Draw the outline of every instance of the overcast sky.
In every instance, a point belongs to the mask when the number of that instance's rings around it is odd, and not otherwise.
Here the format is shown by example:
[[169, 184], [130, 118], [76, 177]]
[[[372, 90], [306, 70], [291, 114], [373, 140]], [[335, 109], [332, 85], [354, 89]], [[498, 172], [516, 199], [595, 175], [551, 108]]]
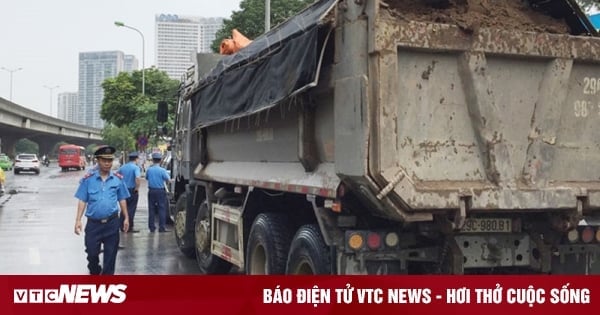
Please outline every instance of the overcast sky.
[[[140, 30], [145, 36], [145, 64], [146, 68], [155, 64], [154, 44], [155, 40], [154, 14], [172, 14], [230, 18], [232, 11], [238, 11], [241, 0], [47, 0], [0, 0], [0, 66], [11, 70], [23, 68], [12, 73], [12, 101], [18, 104], [48, 115], [50, 114], [50, 89], [44, 87], [60, 86], [52, 91], [53, 113], [56, 117], [56, 100], [59, 92], [78, 92], [78, 52], [119, 50], [137, 56], [141, 68], [142, 58], [142, 44], [140, 35], [133, 30], [115, 27], [114, 21], [121, 21]], [[10, 72], [0, 69], [0, 97], [10, 99]]]
[[[11, 70], [23, 68], [13, 73], [12, 96], [13, 102], [45, 114], [50, 114], [50, 96], [52, 92], [53, 114], [57, 113], [56, 100], [59, 92], [78, 92], [78, 52], [119, 50], [137, 57], [141, 68], [142, 45], [140, 36], [135, 31], [114, 26], [114, 21], [120, 21], [137, 28], [144, 34], [146, 51], [145, 64], [147, 68], [155, 64], [154, 55], [155, 32], [154, 17], [159, 13], [229, 18], [233, 10], [239, 10], [240, 0], [49, 0], [0, 0], [0, 66]], [[10, 72], [0, 69], [0, 97], [10, 99]], [[60, 86], [51, 91], [43, 86], [53, 87]]]

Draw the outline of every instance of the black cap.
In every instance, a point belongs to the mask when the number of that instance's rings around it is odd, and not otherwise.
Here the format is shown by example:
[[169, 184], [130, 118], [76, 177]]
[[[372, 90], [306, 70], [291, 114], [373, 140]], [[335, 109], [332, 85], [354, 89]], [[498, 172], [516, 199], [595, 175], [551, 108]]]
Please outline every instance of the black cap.
[[94, 156], [97, 158], [112, 159], [114, 159], [114, 154], [116, 151], [117, 150], [113, 147], [109, 146], [101, 146], [94, 152]]

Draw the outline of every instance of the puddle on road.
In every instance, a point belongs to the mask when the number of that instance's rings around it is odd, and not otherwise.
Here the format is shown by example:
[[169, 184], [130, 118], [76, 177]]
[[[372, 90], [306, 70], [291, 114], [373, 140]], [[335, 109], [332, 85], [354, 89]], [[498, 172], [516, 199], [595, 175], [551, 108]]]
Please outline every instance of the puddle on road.
[[82, 178], [85, 173], [77, 171], [75, 172], [70, 171], [64, 172], [63, 173], [62, 171], [55, 174], [53, 174], [47, 177], [52, 179], [57, 178]]
[[21, 209], [18, 211], [23, 212], [23, 217], [21, 218], [27, 221], [28, 220], [33, 220], [36, 216], [36, 209]]
[[0, 196], [5, 198], [0, 198], [0, 208], [2, 208], [4, 204], [8, 202], [12, 197], [12, 193], [10, 194], [5, 197], [6, 196]]
[[62, 178], [75, 178], [79, 179], [83, 177], [87, 172], [79, 171], [68, 171], [64, 172], [60, 171], [59, 173], [53, 174], [47, 177], [51, 179]]
[[14, 190], [14, 194], [22, 193], [26, 193], [37, 194], [40, 192], [36, 190], [19, 189], [15, 189], [17, 190]]
[[29, 187], [25, 186], [14, 186], [9, 189], [8, 194], [15, 195], [13, 194], [25, 193], [39, 194], [38, 188], [33, 189]]

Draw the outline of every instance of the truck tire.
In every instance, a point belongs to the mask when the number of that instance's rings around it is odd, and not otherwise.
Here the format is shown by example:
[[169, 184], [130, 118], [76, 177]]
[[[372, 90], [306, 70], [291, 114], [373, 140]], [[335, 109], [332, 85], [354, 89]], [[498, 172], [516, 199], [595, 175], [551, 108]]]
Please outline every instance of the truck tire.
[[177, 244], [180, 251], [186, 256], [190, 258], [195, 258], [196, 252], [194, 240], [192, 235], [186, 235], [186, 227], [187, 205], [187, 193], [183, 193], [178, 199], [175, 208], [175, 212], [174, 233]]
[[309, 224], [301, 227], [296, 233], [292, 241], [286, 267], [286, 274], [299, 275], [318, 275], [331, 274], [330, 252], [317, 225], [313, 224]]
[[270, 274], [285, 274], [286, 263], [291, 241], [293, 237], [291, 225], [287, 216], [279, 213], [264, 213], [258, 215], [253, 222], [250, 232], [246, 249], [246, 264], [245, 269], [247, 274], [263, 275]]
[[195, 225], [195, 244], [196, 258], [200, 271], [205, 274], [225, 274], [229, 272], [232, 266], [230, 263], [211, 253], [211, 228], [210, 226], [211, 222], [207, 203], [206, 201], [202, 203], [197, 214]]

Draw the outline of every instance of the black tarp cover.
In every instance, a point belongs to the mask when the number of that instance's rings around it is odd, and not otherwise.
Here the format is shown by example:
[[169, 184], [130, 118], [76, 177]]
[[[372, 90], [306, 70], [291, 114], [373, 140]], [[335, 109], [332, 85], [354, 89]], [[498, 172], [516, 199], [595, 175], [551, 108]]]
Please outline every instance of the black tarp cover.
[[248, 46], [237, 53], [223, 58], [201, 81], [190, 97], [192, 104], [192, 122], [194, 127], [204, 127], [228, 120], [243, 117], [269, 108], [288, 97], [316, 84], [321, 53], [325, 40], [321, 33], [331, 27], [323, 23], [323, 19], [334, 6], [337, 0], [321, 0], [255, 40]]

